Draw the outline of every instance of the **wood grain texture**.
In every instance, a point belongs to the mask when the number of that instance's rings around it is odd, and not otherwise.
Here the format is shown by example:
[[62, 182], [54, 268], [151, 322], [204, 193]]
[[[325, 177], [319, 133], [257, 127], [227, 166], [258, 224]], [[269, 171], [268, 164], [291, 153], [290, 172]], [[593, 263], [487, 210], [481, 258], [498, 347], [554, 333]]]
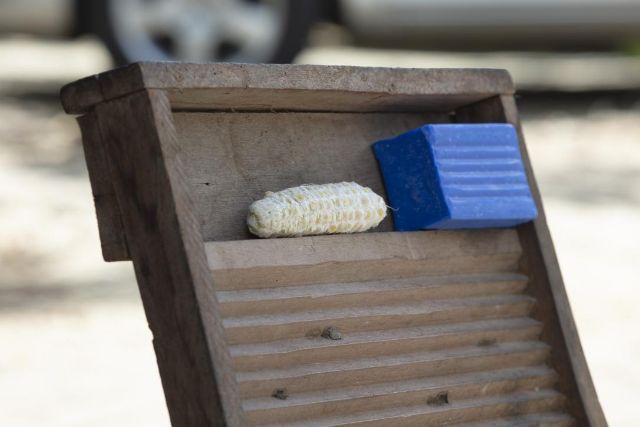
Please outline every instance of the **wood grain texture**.
[[565, 413], [555, 412], [548, 412], [546, 413], [541, 413], [516, 417], [510, 417], [490, 420], [490, 421], [455, 424], [455, 427], [571, 427], [575, 425], [574, 420]]
[[553, 390], [543, 389], [535, 391], [525, 391], [481, 398], [463, 399], [451, 404], [435, 407], [423, 404], [368, 412], [339, 417], [327, 417], [323, 419], [271, 425], [271, 427], [327, 427], [347, 426], [358, 427], [394, 427], [401, 426], [406, 427], [443, 426], [477, 420], [486, 420], [494, 418], [514, 416], [519, 415], [516, 420], [531, 413], [551, 411], [562, 409], [564, 401], [563, 396]]
[[61, 102], [64, 109], [67, 113], [74, 114], [90, 113], [94, 106], [105, 100], [100, 87], [99, 75], [93, 75], [78, 80], [62, 87], [60, 93]]
[[241, 393], [244, 398], [269, 397], [276, 388], [283, 388], [293, 395], [298, 393], [360, 385], [374, 384], [433, 376], [474, 372], [502, 368], [542, 365], [549, 353], [549, 347], [542, 342], [522, 342], [502, 343], [491, 346], [477, 346], [385, 356], [375, 357], [364, 357], [354, 360], [344, 360], [305, 365], [297, 365], [283, 369], [262, 370], [238, 373], [238, 380]]
[[301, 364], [319, 363], [334, 360], [342, 360], [355, 359], [364, 355], [371, 357], [416, 352], [421, 350], [438, 351], [446, 348], [463, 347], [478, 345], [491, 345], [501, 342], [534, 340], [538, 338], [542, 329], [542, 323], [523, 317], [513, 317], [502, 319], [478, 320], [471, 322], [437, 324], [429, 326], [407, 327], [400, 329], [385, 329], [372, 331], [343, 333], [340, 340], [328, 340], [320, 335], [261, 343], [234, 345], [229, 348], [237, 369], [243, 371], [279, 368]]
[[[321, 184], [344, 181], [355, 181], [381, 195], [385, 195], [384, 187], [371, 146], [372, 141], [388, 138], [400, 132], [420, 125], [426, 121], [449, 122], [449, 115], [425, 114], [268, 113], [174, 113], [175, 122], [185, 162], [189, 166], [185, 171], [195, 202], [195, 214], [200, 222], [205, 240], [231, 240], [251, 238], [246, 226], [247, 207], [254, 201], [264, 197], [265, 191], [276, 191], [307, 183]], [[376, 230], [392, 231], [392, 222], [390, 214]]]
[[257, 111], [350, 111], [354, 112], [397, 111], [433, 111], [448, 112], [456, 108], [500, 93], [507, 94], [513, 93], [513, 84], [508, 73], [503, 70], [471, 69], [400, 69], [340, 66], [249, 64], [137, 63], [67, 85], [61, 91], [63, 106], [68, 113], [80, 114], [89, 110], [98, 103], [148, 88], [165, 90], [174, 109]]
[[554, 348], [551, 359], [551, 364], [560, 374], [558, 389], [568, 397], [567, 406], [579, 425], [603, 427], [607, 424], [598, 400], [580, 342], [579, 337], [566, 292], [545, 215], [542, 200], [528, 154], [515, 103], [513, 96], [502, 95], [456, 110], [456, 121], [461, 122], [504, 122], [513, 124], [517, 128], [523, 160], [532, 194], [538, 208], [538, 218], [517, 228], [524, 254], [521, 266], [523, 272], [531, 278], [528, 291], [538, 302], [533, 313], [534, 318], [544, 321], [548, 327], [543, 331], [542, 339]]
[[301, 311], [334, 309], [344, 307], [357, 307], [409, 303], [413, 301], [426, 299], [434, 300], [461, 297], [486, 296], [505, 293], [520, 293], [525, 287], [528, 280], [527, 276], [510, 273], [486, 273], [480, 274], [437, 276], [429, 276], [399, 279], [378, 280], [362, 282], [313, 284], [308, 285], [232, 291], [217, 291], [223, 316], [257, 315]]
[[154, 337], [154, 345], [172, 423], [176, 426], [244, 426], [231, 359], [225, 343], [211, 276], [207, 266], [198, 225], [193, 215], [192, 203], [185, 183], [169, 103], [164, 93], [157, 91], [144, 91], [129, 96], [100, 104], [96, 109], [102, 135], [107, 147], [116, 196], [123, 213], [123, 221], [147, 318]]
[[102, 254], [105, 261], [117, 261], [130, 260], [128, 247], [122, 221], [122, 216], [113, 186], [112, 181], [109, 161], [101, 135], [95, 113], [89, 113], [77, 118], [82, 136], [83, 149], [89, 175], [94, 203], [96, 211]]
[[460, 322], [494, 318], [527, 316], [534, 303], [532, 298], [521, 295], [498, 296], [435, 301], [417, 300], [413, 304], [327, 310], [277, 315], [251, 316], [236, 318], [225, 318], [224, 323], [227, 339], [230, 344], [273, 341], [288, 338], [297, 338], [319, 336], [326, 327], [333, 326], [346, 333], [412, 327], [449, 322]]
[[235, 290], [253, 288], [278, 287], [297, 284], [343, 282], [351, 282], [432, 275], [515, 271], [522, 251], [515, 230], [477, 230], [472, 231], [430, 231], [391, 233], [363, 233], [359, 234], [276, 239], [260, 239], [223, 242], [205, 242], [205, 249], [210, 267], [215, 275], [217, 290]]
[[394, 407], [403, 407], [422, 404], [439, 393], [446, 393], [450, 402], [466, 399], [477, 398], [552, 387], [556, 378], [555, 373], [546, 367], [535, 367], [508, 369], [467, 374], [428, 378], [364, 386], [358, 386], [332, 390], [327, 392], [313, 392], [297, 394], [284, 401], [271, 398], [253, 399], [246, 401], [243, 406], [249, 421], [257, 425], [309, 420], [331, 414], [335, 416], [348, 416], [358, 412], [373, 411]]

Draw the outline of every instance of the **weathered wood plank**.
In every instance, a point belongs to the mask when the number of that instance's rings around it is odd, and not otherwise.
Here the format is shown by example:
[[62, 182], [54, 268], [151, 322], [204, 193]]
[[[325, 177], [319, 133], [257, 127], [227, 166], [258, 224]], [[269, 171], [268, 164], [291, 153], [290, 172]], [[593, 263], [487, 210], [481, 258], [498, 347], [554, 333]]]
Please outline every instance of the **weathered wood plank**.
[[100, 88], [99, 75], [93, 75], [78, 80], [62, 87], [60, 94], [61, 102], [64, 109], [67, 113], [76, 114], [89, 113], [94, 106], [104, 101], [105, 99]]
[[321, 418], [329, 413], [333, 416], [346, 416], [368, 411], [375, 411], [393, 407], [403, 407], [415, 405], [422, 405], [440, 393], [446, 393], [449, 402], [531, 390], [548, 388], [554, 385], [557, 376], [554, 372], [544, 367], [530, 367], [481, 372], [470, 374], [456, 375], [352, 387], [327, 391], [295, 394], [284, 400], [269, 398], [246, 400], [243, 405], [248, 421], [257, 425], [309, 420], [315, 418]]
[[564, 403], [564, 396], [552, 390], [544, 389], [537, 391], [527, 391], [491, 397], [463, 400], [449, 404], [435, 407], [423, 404], [422, 405], [402, 407], [347, 416], [326, 418], [317, 420], [303, 421], [279, 425], [279, 427], [344, 427], [348, 426], [357, 427], [395, 427], [399, 425], [409, 427], [439, 426], [444, 425], [518, 415], [524, 415], [561, 409]]
[[459, 424], [455, 424], [455, 427], [570, 427], [574, 426], [574, 419], [565, 413], [555, 412], [548, 412], [522, 416], [494, 419], [488, 421]]
[[242, 344], [229, 347], [237, 370], [243, 371], [282, 368], [290, 366], [339, 360], [355, 359], [365, 355], [369, 357], [425, 351], [433, 351], [457, 347], [492, 345], [500, 342], [515, 341], [530, 341], [538, 339], [542, 327], [541, 323], [528, 318], [507, 318], [448, 324], [397, 329], [390, 329], [342, 334], [341, 340], [329, 340], [321, 336], [275, 341], [257, 344]]
[[558, 389], [568, 397], [567, 406], [578, 425], [587, 425], [595, 427], [605, 427], [607, 424], [598, 400], [580, 342], [561, 274], [545, 215], [542, 200], [529, 157], [513, 96], [502, 95], [494, 97], [482, 102], [471, 105], [456, 111], [456, 120], [460, 122], [504, 122], [513, 124], [517, 128], [524, 165], [528, 177], [532, 195], [538, 207], [538, 216], [536, 220], [518, 227], [518, 233], [523, 249], [524, 254], [521, 265], [521, 270], [532, 279], [526, 291], [538, 301], [532, 316], [549, 326], [543, 331], [542, 340], [550, 344], [554, 349], [551, 359], [551, 364], [560, 374]]
[[76, 118], [81, 131], [84, 154], [88, 170], [97, 217], [98, 227], [103, 257], [105, 261], [117, 261], [130, 260], [127, 242], [122, 222], [122, 216], [113, 186], [109, 162], [95, 113], [89, 113]]
[[499, 230], [451, 231], [429, 231], [394, 233], [362, 233], [358, 234], [276, 239], [250, 240], [223, 242], [205, 242], [205, 249], [210, 268], [216, 278], [216, 290], [235, 290], [284, 286], [315, 283], [352, 282], [433, 275], [497, 272], [515, 272], [521, 255], [521, 249], [515, 230]]
[[143, 91], [130, 96], [103, 103], [95, 108], [110, 162], [112, 178], [126, 233], [147, 318], [154, 337], [154, 346], [171, 419], [174, 426], [242, 426], [243, 422], [232, 362], [226, 346], [211, 276], [207, 266], [198, 225], [194, 218], [191, 200], [185, 185], [169, 103], [164, 93], [157, 91]]
[[265, 342], [283, 339], [319, 336], [325, 328], [332, 326], [347, 334], [356, 332], [420, 326], [449, 322], [462, 322], [485, 319], [527, 316], [534, 304], [534, 299], [523, 295], [500, 295], [496, 296], [434, 301], [426, 300], [416, 301], [411, 304], [338, 309], [307, 312], [226, 318], [223, 322], [227, 339], [230, 344]]
[[473, 69], [401, 69], [358, 67], [303, 65], [247, 64], [138, 63], [94, 76], [88, 85], [86, 79], [65, 86], [61, 93], [64, 108], [69, 113], [79, 114], [88, 111], [97, 103], [116, 98], [148, 88], [165, 90], [174, 109], [282, 111], [351, 111], [355, 112], [392, 111], [435, 111], [448, 112], [460, 106], [484, 99], [498, 93], [513, 94], [513, 84], [508, 73], [503, 70]]
[[[205, 240], [232, 240], [252, 238], [246, 226], [247, 209], [252, 202], [263, 197], [266, 191], [275, 191], [307, 183], [318, 184], [345, 181], [356, 181], [384, 197], [385, 193], [378, 165], [370, 145], [374, 141], [390, 137], [409, 128], [418, 126], [426, 121], [449, 122], [449, 115], [417, 114], [272, 113], [175, 113], [174, 118], [185, 162], [188, 166], [185, 171], [195, 202], [195, 215], [200, 222]], [[380, 231], [392, 231], [392, 220], [391, 215], [376, 229]]]
[[241, 393], [244, 398], [269, 397], [276, 389], [283, 388], [291, 395], [297, 393], [387, 382], [446, 375], [515, 367], [537, 366], [543, 363], [548, 355], [549, 347], [541, 342], [515, 342], [511, 343], [501, 343], [491, 346], [478, 346], [450, 349], [434, 352], [424, 352], [340, 361], [294, 366], [283, 369], [263, 370], [238, 373], [238, 380]]
[[220, 302], [223, 317], [254, 315], [328, 309], [409, 303], [413, 301], [427, 299], [431, 300], [519, 293], [525, 288], [528, 280], [527, 276], [510, 273], [485, 273], [481, 274], [418, 277], [405, 279], [392, 279], [381, 281], [318, 284], [232, 291], [218, 291], [217, 296]]

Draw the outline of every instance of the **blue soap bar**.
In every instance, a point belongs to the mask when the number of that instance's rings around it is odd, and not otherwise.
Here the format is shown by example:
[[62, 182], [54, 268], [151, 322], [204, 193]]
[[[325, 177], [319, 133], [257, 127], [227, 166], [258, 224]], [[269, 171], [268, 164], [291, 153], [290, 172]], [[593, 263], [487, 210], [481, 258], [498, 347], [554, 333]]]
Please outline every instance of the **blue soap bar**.
[[405, 231], [424, 229], [446, 229], [469, 228], [509, 227], [532, 220], [537, 216], [537, 210], [530, 191], [519, 148], [517, 134], [513, 126], [508, 124], [433, 124], [409, 131], [394, 138], [377, 142], [372, 146], [381, 169], [389, 202], [392, 208], [396, 230]]

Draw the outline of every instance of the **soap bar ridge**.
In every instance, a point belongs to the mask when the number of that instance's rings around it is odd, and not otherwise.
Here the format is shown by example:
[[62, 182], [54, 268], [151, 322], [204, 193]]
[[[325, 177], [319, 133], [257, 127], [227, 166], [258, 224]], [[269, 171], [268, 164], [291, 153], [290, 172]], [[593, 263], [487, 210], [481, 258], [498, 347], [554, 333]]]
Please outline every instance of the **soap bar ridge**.
[[496, 123], [492, 124], [440, 124], [426, 125], [393, 138], [376, 142], [372, 148], [379, 163], [390, 205], [393, 213], [395, 228], [400, 231], [435, 229], [509, 227], [535, 219], [537, 211], [528, 183], [522, 160], [515, 128], [509, 124]]

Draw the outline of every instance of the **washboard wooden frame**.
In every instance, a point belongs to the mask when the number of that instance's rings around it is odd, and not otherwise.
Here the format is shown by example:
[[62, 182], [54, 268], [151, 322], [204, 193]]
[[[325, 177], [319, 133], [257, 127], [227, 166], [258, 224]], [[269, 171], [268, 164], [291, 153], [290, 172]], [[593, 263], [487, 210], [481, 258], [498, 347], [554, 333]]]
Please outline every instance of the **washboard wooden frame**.
[[[77, 81], [62, 88], [62, 101], [67, 113], [77, 114], [94, 197], [104, 260], [132, 260], [150, 328], [171, 420], [174, 426], [319, 425], [553, 425], [606, 426], [579, 341], [520, 126], [511, 79], [506, 71], [473, 69], [400, 69], [291, 65], [140, 63]], [[510, 230], [395, 233], [389, 219], [375, 233], [274, 240], [251, 239], [244, 227], [244, 208], [264, 191], [314, 181], [356, 180], [385, 194], [368, 144], [425, 122], [509, 122], [518, 128], [527, 175], [541, 215], [535, 221]], [[323, 324], [339, 327], [345, 338], [337, 342], [320, 336]]]

